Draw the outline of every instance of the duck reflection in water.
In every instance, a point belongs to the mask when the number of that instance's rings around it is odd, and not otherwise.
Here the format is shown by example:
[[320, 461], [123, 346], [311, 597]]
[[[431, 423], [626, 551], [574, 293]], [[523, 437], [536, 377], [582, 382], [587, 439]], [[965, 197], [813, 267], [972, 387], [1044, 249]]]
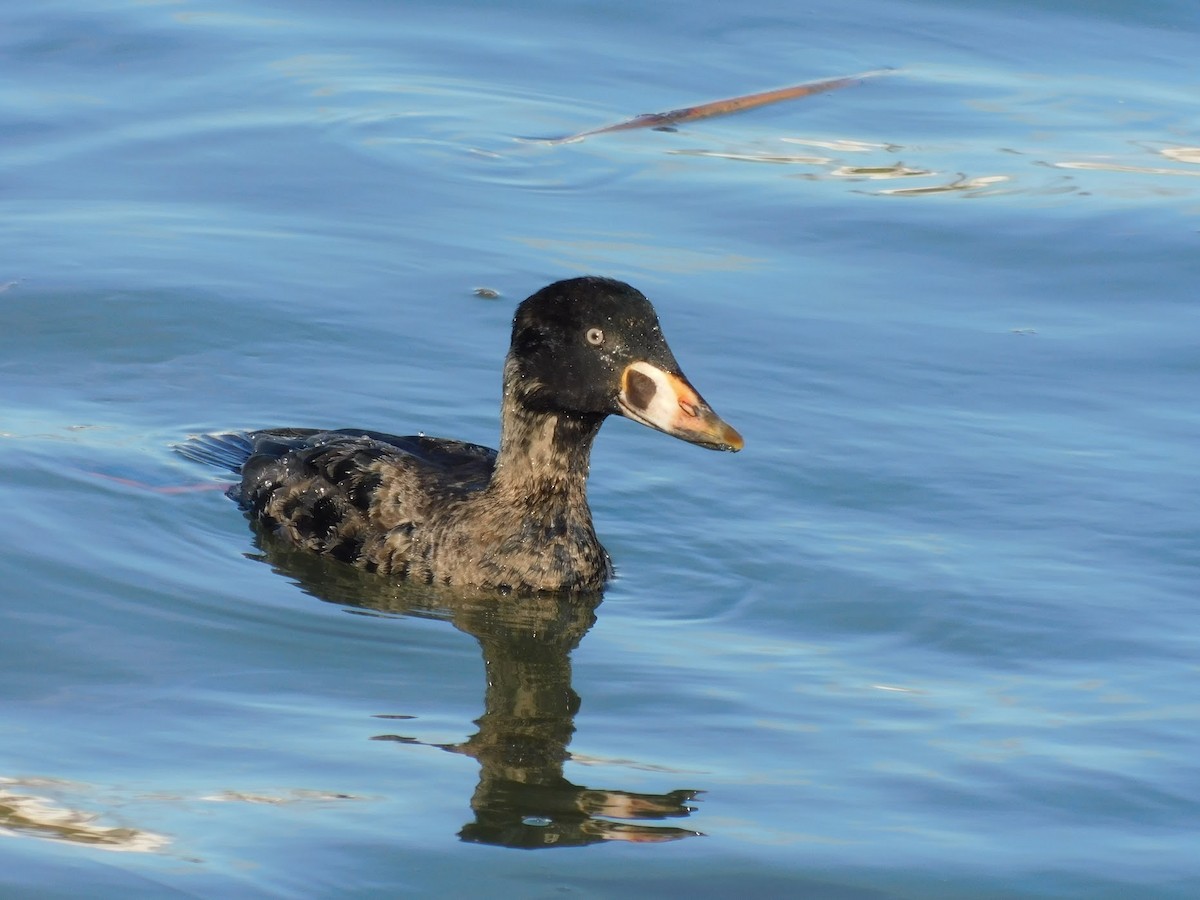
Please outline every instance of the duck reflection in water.
[[[446, 620], [481, 643], [487, 677], [483, 714], [476, 722], [479, 731], [462, 743], [425, 745], [472, 757], [480, 763], [480, 778], [470, 802], [475, 818], [458, 833], [463, 841], [519, 848], [577, 847], [605, 841], [664, 842], [700, 834], [695, 831], [651, 822], [691, 815], [697, 790], [678, 790], [657, 794], [585, 787], [571, 782], [562, 774], [581, 701], [572, 684], [570, 655], [593, 624], [601, 593], [539, 594], [497, 602], [497, 594], [390, 581], [302, 550], [286, 539], [255, 526], [261, 558], [316, 598], [353, 607], [365, 614], [396, 614]], [[402, 736], [384, 734], [373, 738], [412, 744], [422, 743]]]
[[646, 821], [688, 815], [691, 790], [652, 795], [580, 787], [562, 775], [579, 699], [572, 688], [569, 656], [591, 625], [612, 565], [594, 530], [586, 493], [591, 446], [607, 416], [620, 415], [701, 447], [737, 452], [743, 437], [719, 417], [687, 380], [667, 343], [650, 300], [630, 285], [609, 278], [583, 277], [553, 282], [518, 305], [502, 372], [500, 449], [421, 435], [399, 437], [372, 431], [283, 428], [197, 436], [176, 448], [189, 459], [226, 468], [240, 477], [230, 492], [255, 526], [266, 558], [318, 597], [367, 609], [445, 618], [481, 643], [488, 674], [484, 714], [473, 738], [442, 749], [474, 757], [482, 768], [472, 805], [477, 818], [460, 833], [464, 840], [523, 847], [576, 846], [604, 840], [664, 841], [695, 833]]

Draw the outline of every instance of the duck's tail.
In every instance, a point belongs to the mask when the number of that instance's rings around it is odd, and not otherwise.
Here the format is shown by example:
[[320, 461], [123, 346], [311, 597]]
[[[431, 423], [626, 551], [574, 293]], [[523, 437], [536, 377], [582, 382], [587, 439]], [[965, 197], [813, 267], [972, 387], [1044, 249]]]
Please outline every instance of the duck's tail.
[[174, 445], [173, 449], [182, 456], [193, 461], [226, 469], [240, 475], [244, 464], [254, 451], [253, 445], [248, 434], [244, 432], [227, 432], [228, 433], [191, 435], [186, 442]]

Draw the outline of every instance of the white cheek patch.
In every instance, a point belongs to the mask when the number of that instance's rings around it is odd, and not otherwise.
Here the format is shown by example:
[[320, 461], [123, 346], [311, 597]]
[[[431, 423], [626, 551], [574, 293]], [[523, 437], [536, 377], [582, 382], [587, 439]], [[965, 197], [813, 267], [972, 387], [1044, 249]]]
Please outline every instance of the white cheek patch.
[[[628, 367], [621, 396], [624, 404], [649, 424], [665, 429], [674, 427], [682, 412], [681, 399], [676, 393], [678, 382], [659, 369], [643, 361], [637, 361]], [[644, 379], [640, 384], [635, 383]]]

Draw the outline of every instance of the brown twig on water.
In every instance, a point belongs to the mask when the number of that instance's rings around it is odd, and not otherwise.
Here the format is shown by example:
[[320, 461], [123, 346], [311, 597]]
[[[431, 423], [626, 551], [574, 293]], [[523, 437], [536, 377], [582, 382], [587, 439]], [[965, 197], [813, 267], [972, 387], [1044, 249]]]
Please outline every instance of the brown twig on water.
[[859, 84], [866, 79], [896, 71], [891, 69], [880, 69], [843, 77], [814, 81], [788, 87], [725, 99], [659, 113], [644, 114], [616, 124], [581, 132], [562, 138], [551, 139], [549, 143], [567, 143], [606, 133], [645, 128], [666, 129], [682, 123], [739, 112], [778, 102], [806, 97]]

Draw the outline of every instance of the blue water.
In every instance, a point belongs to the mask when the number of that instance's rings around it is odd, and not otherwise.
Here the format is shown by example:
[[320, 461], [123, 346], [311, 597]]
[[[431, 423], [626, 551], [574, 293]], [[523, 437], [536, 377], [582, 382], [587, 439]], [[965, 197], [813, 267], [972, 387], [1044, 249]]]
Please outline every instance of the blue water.
[[[1198, 541], [1200, 140], [1194, 58], [1200, 22], [1191, 3], [812, 3], [507, 6], [349, 2], [61, 2], [5, 7], [0, 24], [0, 620], [0, 895], [18, 897], [690, 896], [1191, 898], [1200, 894]], [[622, 420], [605, 425], [592, 462], [591, 507], [619, 574], [598, 609], [525, 606], [396, 588], [303, 560], [255, 537], [210, 473], [171, 453], [189, 432], [278, 425], [355, 426], [495, 443], [500, 369], [514, 303], [546, 282], [585, 271], [627, 279], [650, 295], [688, 377], [748, 441], [740, 455], [710, 454]], [[545, 142], [644, 113], [888, 66], [896, 70], [849, 89], [678, 127]]]

